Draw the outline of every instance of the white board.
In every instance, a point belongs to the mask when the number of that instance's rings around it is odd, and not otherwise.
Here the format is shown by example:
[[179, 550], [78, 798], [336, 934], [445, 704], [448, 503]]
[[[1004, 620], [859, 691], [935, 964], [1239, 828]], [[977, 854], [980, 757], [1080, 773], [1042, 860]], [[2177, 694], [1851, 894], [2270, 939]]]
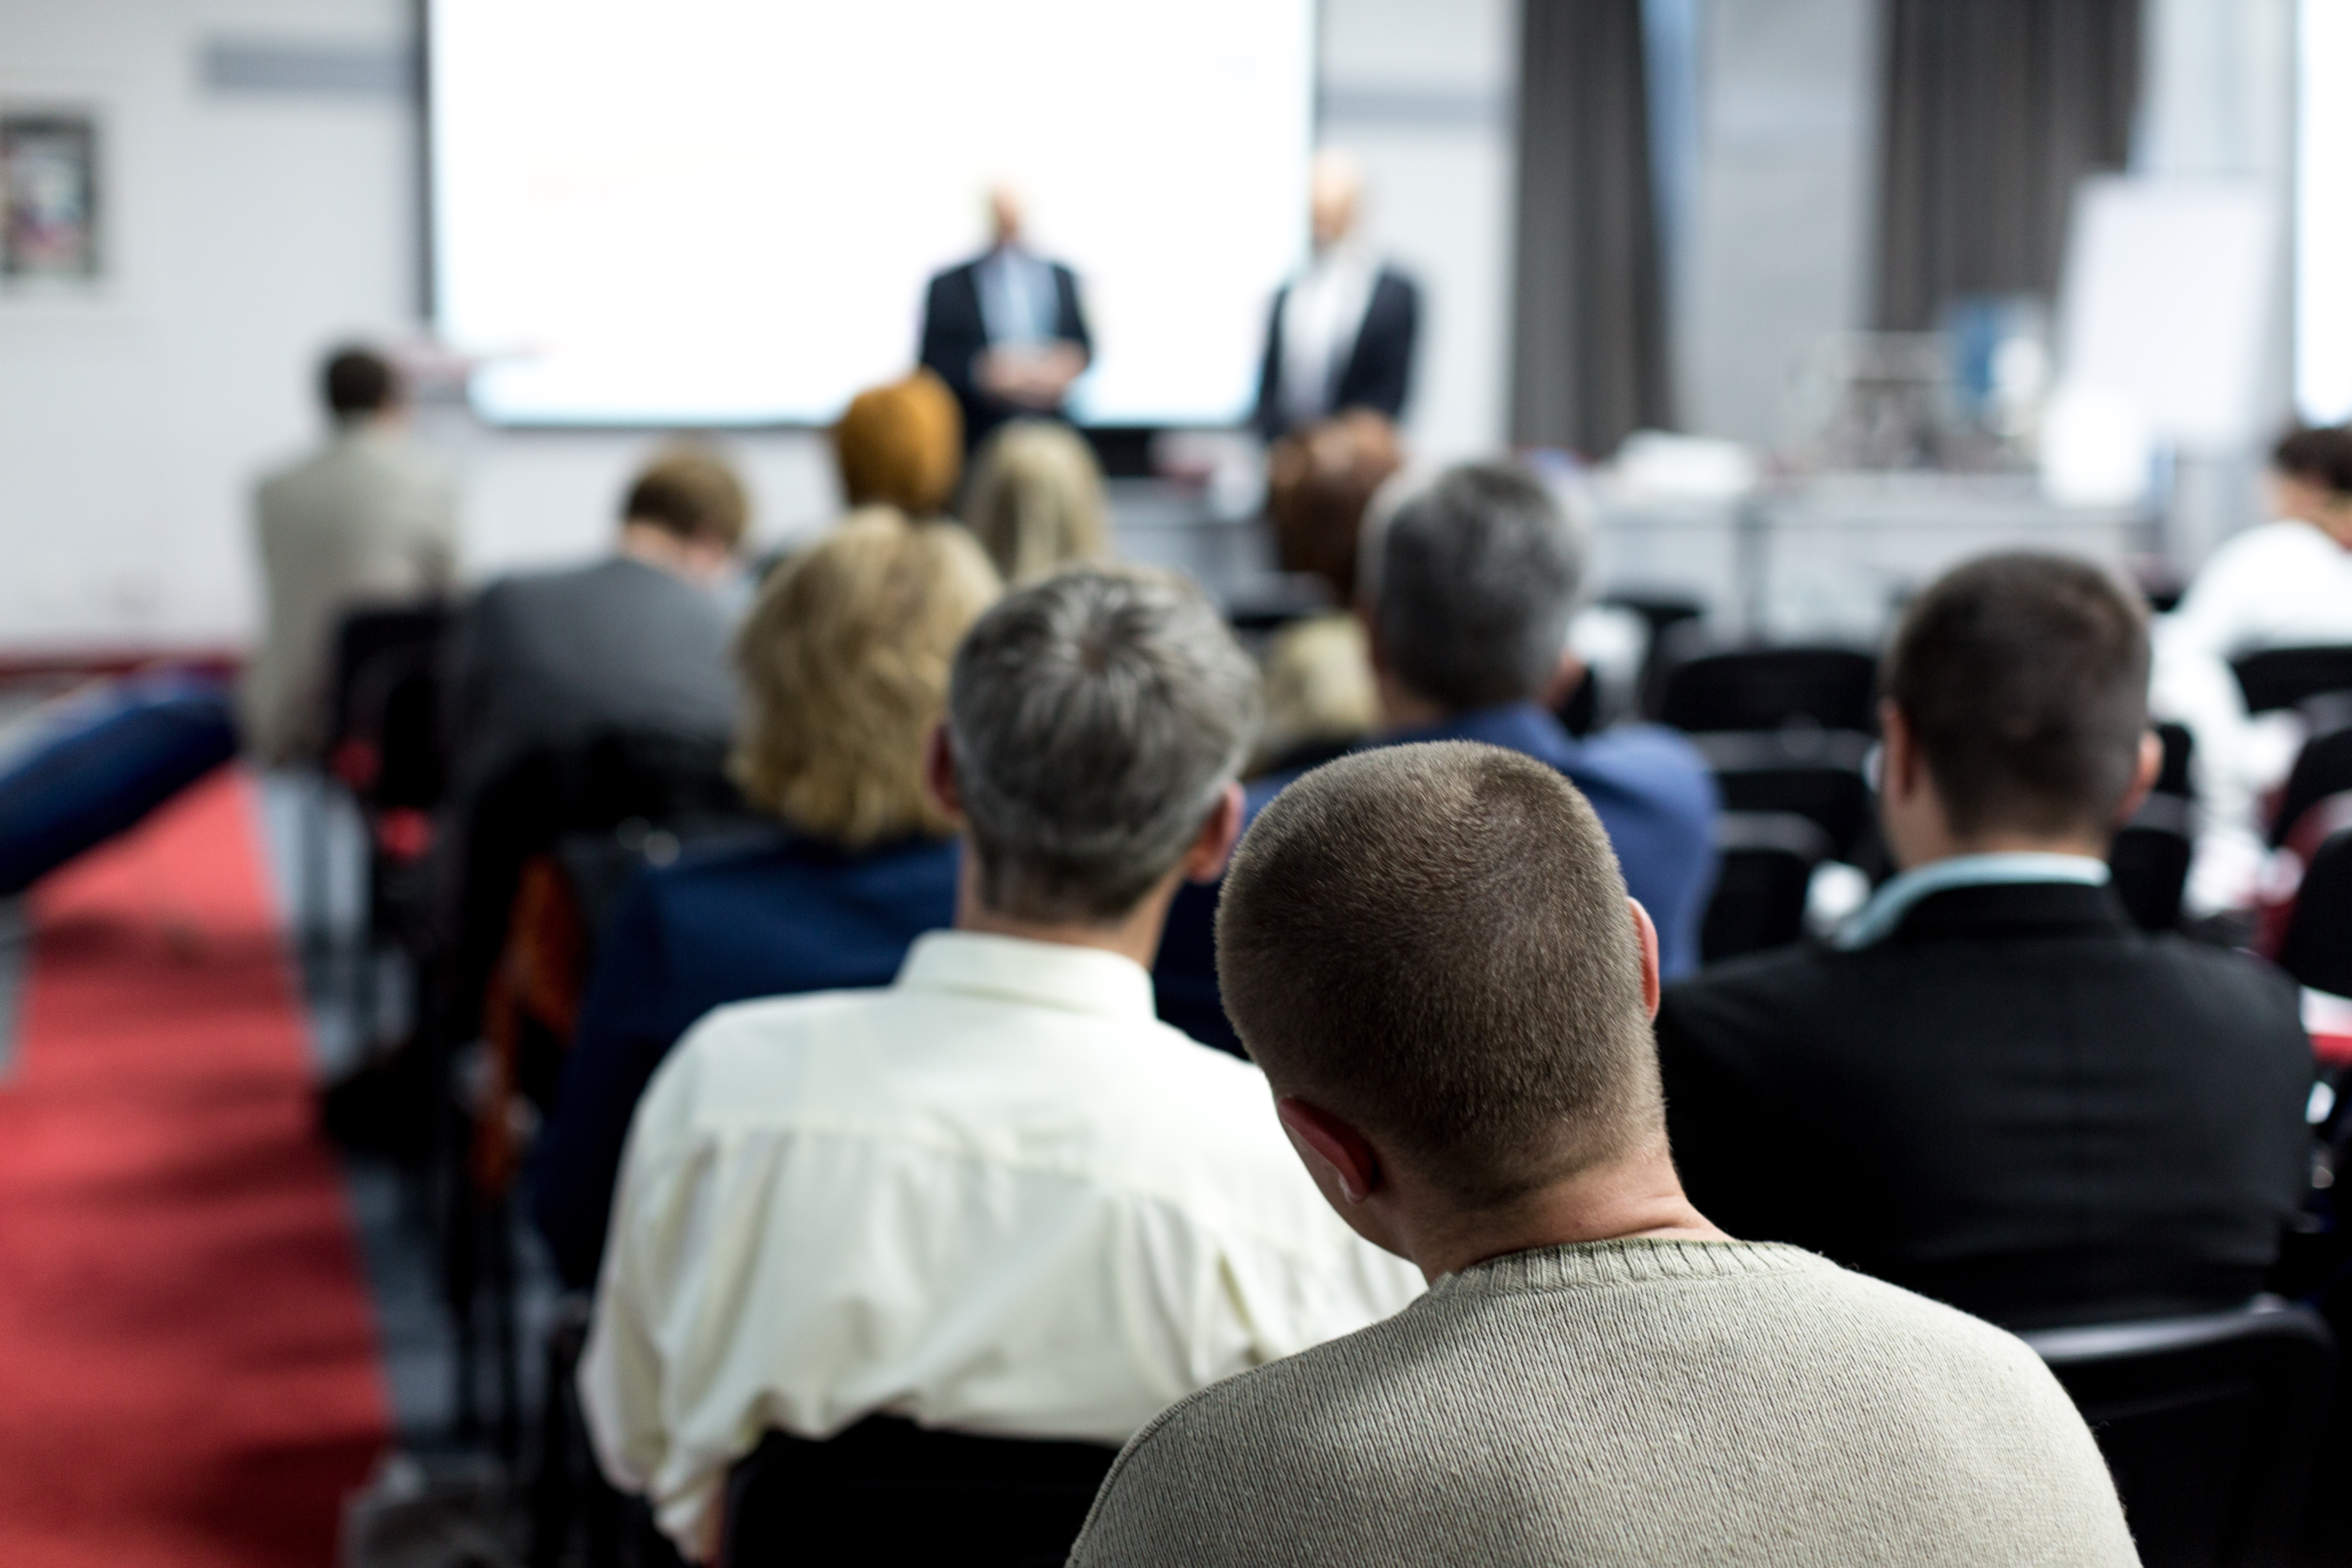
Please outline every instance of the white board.
[[432, 0], [428, 18], [436, 325], [460, 352], [494, 356], [474, 383], [478, 408], [498, 421], [647, 425], [828, 423], [856, 392], [911, 366], [925, 279], [983, 245], [982, 191], [1005, 178], [1025, 192], [1036, 247], [1078, 269], [1097, 346], [1096, 366], [1076, 389], [1074, 413], [1103, 424], [1217, 424], [1246, 412], [1271, 292], [1304, 255], [1314, 75], [1313, 0]]

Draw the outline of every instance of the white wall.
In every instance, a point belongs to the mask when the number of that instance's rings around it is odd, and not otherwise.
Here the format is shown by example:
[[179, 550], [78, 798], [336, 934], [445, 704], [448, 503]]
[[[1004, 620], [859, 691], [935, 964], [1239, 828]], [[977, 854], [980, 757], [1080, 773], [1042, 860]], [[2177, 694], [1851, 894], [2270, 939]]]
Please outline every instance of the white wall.
[[1877, 63], [1874, 0], [1702, 0], [1699, 11], [1698, 167], [1696, 200], [1672, 314], [1671, 335], [1679, 420], [1690, 431], [1777, 447], [1790, 437], [1790, 392], [1799, 368], [1824, 335], [1865, 325], [1870, 305]]
[[[360, 61], [392, 62], [408, 45], [408, 0], [0, 0], [0, 105], [89, 103], [101, 113], [103, 201], [113, 273], [90, 299], [36, 299], [0, 289], [0, 652], [236, 646], [250, 636], [257, 600], [246, 535], [246, 498], [254, 477], [316, 438], [310, 377], [320, 351], [347, 335], [400, 339], [417, 331], [416, 135], [413, 103], [391, 83], [346, 79], [337, 91], [223, 87], [205, 68], [206, 48], [226, 42], [320, 47]], [[1326, 0], [1326, 135], [1356, 150], [1371, 176], [1373, 237], [1423, 279], [1430, 309], [1409, 435], [1419, 451], [1438, 458], [1491, 447], [1504, 434], [1516, 0]], [[601, 547], [626, 474], [656, 439], [650, 434], [490, 432], [453, 408], [426, 408], [418, 433], [458, 468], [467, 490], [468, 565], [478, 573], [584, 554]], [[772, 539], [820, 525], [835, 503], [823, 443], [809, 433], [767, 433], [729, 441], [756, 486], [761, 531]]]

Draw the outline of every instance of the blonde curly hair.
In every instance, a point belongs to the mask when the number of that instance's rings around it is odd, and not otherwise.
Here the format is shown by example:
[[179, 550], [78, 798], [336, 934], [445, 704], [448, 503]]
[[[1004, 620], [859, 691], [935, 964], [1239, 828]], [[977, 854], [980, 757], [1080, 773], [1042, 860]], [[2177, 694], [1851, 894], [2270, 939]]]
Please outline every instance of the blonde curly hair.
[[1002, 592], [997, 574], [969, 532], [953, 523], [912, 523], [891, 507], [856, 511], [835, 532], [773, 571], [738, 635], [734, 653], [747, 699], [747, 714], [730, 763], [733, 775], [749, 800], [802, 830], [855, 850], [910, 835], [950, 836], [955, 829], [929, 798], [923, 778], [925, 743], [943, 712], [952, 657], [966, 630]]

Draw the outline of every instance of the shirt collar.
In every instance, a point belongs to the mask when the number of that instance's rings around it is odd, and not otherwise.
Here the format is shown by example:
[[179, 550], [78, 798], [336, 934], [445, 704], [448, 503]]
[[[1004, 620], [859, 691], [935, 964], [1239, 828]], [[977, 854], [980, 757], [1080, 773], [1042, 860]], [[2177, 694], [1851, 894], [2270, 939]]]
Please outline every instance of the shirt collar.
[[2003, 852], [1958, 856], [1929, 863], [1889, 879], [1836, 933], [1833, 945], [1849, 951], [1872, 945], [1890, 935], [1918, 903], [1934, 894], [1958, 888], [2038, 883], [2064, 883], [2093, 887], [2105, 886], [2111, 875], [2106, 862], [2090, 857], [2042, 852]]
[[1150, 1020], [1157, 1016], [1150, 973], [1129, 958], [1101, 949], [972, 931], [940, 930], [917, 939], [895, 981], [898, 989], [971, 995], [1129, 1020]]

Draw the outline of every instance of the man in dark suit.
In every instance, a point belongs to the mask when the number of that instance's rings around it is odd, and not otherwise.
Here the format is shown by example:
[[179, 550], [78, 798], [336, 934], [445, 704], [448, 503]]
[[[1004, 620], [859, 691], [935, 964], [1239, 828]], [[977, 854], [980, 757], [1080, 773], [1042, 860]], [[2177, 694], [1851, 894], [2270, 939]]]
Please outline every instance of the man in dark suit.
[[1023, 208], [1015, 191], [998, 185], [989, 195], [993, 242], [986, 254], [934, 276], [928, 288], [919, 359], [952, 388], [962, 409], [968, 451], [1000, 424], [1019, 416], [1059, 416], [1071, 384], [1091, 362], [1091, 341], [1070, 268], [1035, 256], [1023, 244]]
[[2162, 752], [2147, 727], [2148, 637], [2141, 605], [2094, 565], [2060, 557], [2013, 553], [1959, 567], [1913, 603], [1895, 635], [1884, 671], [1881, 812], [1886, 842], [1902, 869], [1832, 942], [1750, 956], [1668, 989], [1657, 1026], [1674, 1147], [1694, 1202], [1737, 1235], [1794, 1243], [2015, 1329], [2227, 1308], [2258, 1290], [2306, 1184], [2311, 1149], [2304, 1115], [2314, 1068], [2292, 984], [2240, 954], [2136, 929], [2106, 885], [2107, 841], [2155, 778]]
[[[1580, 741], [1550, 711], [1551, 701], [1582, 678], [1582, 666], [1566, 647], [1567, 630], [1582, 592], [1585, 558], [1582, 535], [1536, 478], [1509, 464], [1473, 464], [1447, 470], [1375, 521], [1357, 566], [1359, 612], [1366, 626], [1384, 728], [1366, 746], [1442, 740], [1477, 741], [1519, 752], [1558, 769], [1588, 798], [1608, 834], [1629, 887], [1656, 925], [1663, 973], [1680, 975], [1696, 963], [1698, 926], [1717, 868], [1712, 838], [1717, 797], [1703, 761], [1684, 737], [1654, 726], [1627, 725]], [[1213, 937], [1216, 889], [1187, 885], [1171, 908], [1155, 974], [1161, 1017], [1206, 1042], [1237, 1047], [1217, 997]], [[1297, 774], [1276, 773], [1249, 785], [1245, 806], [1253, 816]]]
[[1371, 257], [1355, 237], [1361, 199], [1361, 175], [1346, 155], [1327, 150], [1316, 159], [1310, 184], [1312, 257], [1307, 270], [1278, 292], [1270, 318], [1253, 425], [1269, 442], [1296, 428], [1350, 409], [1369, 409], [1398, 422], [1408, 395], [1419, 321], [1419, 289], [1406, 275]]

